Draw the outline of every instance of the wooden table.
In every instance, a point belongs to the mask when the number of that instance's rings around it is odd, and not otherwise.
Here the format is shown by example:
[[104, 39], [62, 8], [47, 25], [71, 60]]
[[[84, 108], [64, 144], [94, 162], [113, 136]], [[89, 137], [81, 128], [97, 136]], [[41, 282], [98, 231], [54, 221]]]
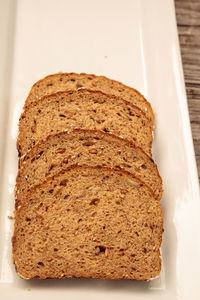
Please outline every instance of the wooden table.
[[175, 4], [177, 21], [179, 37], [185, 80], [187, 95], [190, 117], [193, 138], [196, 156], [199, 178], [200, 180], [200, 0], [175, 0]]

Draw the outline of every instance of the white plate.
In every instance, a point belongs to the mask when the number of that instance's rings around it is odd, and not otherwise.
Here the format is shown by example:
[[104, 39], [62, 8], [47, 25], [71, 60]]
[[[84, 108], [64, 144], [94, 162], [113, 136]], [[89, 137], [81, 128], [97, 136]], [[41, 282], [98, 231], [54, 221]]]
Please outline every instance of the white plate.
[[[0, 107], [0, 155], [1, 161], [0, 170], [1, 174], [0, 231], [0, 299], [7, 299], [56, 299], [110, 299], [165, 299], [196, 300], [200, 299], [199, 279], [200, 261], [200, 203], [198, 182], [188, 114], [180, 55], [178, 43], [173, 1], [168, 0], [98, 0], [94, 1], [90, 0], [31, 0], [5, 1], [1, 0], [0, 5], [0, 36], [1, 40]], [[162, 203], [165, 214], [165, 219], [162, 251], [163, 255], [163, 266], [161, 275], [158, 279], [148, 282], [87, 280], [83, 279], [33, 281], [26, 281], [19, 278], [15, 271], [11, 261], [11, 241], [13, 222], [7, 218], [13, 214], [14, 199], [13, 193], [17, 168], [17, 154], [15, 146], [17, 131], [17, 122], [22, 106], [32, 84], [45, 75], [60, 71], [73, 72], [84, 72], [102, 74], [121, 81], [138, 89], [151, 101], [156, 117], [156, 128], [154, 146], [154, 157], [164, 181], [165, 194]]]

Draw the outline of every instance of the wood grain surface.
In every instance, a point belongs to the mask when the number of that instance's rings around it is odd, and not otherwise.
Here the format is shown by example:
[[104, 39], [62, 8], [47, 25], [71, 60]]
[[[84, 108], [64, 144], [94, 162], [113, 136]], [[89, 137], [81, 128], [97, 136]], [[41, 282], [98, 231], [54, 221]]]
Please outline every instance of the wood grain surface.
[[178, 30], [181, 52], [184, 74], [187, 94], [188, 104], [194, 144], [197, 163], [198, 173], [200, 180], [200, 0], [175, 0], [175, 5], [177, 22]]

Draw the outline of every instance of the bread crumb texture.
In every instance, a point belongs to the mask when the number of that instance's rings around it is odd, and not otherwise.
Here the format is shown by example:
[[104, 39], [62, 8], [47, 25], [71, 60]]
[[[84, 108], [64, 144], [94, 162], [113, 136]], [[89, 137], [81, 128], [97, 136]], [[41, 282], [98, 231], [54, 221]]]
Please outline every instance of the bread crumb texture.
[[83, 90], [67, 92], [61, 92], [45, 97], [40, 100], [33, 103], [28, 106], [20, 117], [19, 125], [18, 148], [20, 155], [24, 155], [27, 151], [41, 140], [45, 139], [49, 135], [57, 133], [65, 130], [69, 132], [76, 128], [89, 129], [95, 129], [114, 134], [135, 143], [135, 145], [142, 148], [147, 154], [151, 154], [152, 132], [153, 129], [151, 124], [143, 112], [135, 106], [118, 97], [108, 95], [95, 91]]
[[36, 278], [44, 279], [49, 278], [86, 277], [109, 279], [117, 279], [121, 278], [143, 280], [153, 278], [159, 274], [161, 267], [160, 250], [163, 226], [163, 215], [160, 202], [155, 199], [150, 189], [143, 183], [132, 175], [124, 171], [105, 168], [76, 166], [68, 169], [50, 178], [42, 184], [32, 189], [22, 203], [21, 208], [16, 211], [15, 229], [13, 239], [13, 258], [18, 274], [25, 279]]
[[[127, 86], [117, 81], [108, 78], [104, 76], [98, 76], [91, 74], [87, 74], [83, 73], [79, 74], [73, 73], [61, 73], [49, 75], [35, 83], [32, 88], [29, 94], [25, 103], [25, 107], [31, 103], [38, 100], [44, 96], [52, 94], [59, 91], [73, 90], [77, 90], [81, 88], [84, 88], [97, 91], [100, 91], [107, 94], [117, 96], [126, 100], [140, 108], [146, 115], [152, 124], [154, 124], [154, 115], [150, 103], [146, 100], [142, 94], [135, 89]], [[107, 56], [104, 57], [107, 58]]]
[[136, 147], [131, 143], [125, 140], [104, 132], [93, 130], [84, 130], [78, 129], [68, 133], [69, 132], [64, 132], [49, 136], [48, 138], [35, 146], [20, 160], [20, 167], [17, 178], [16, 191], [16, 208], [25, 197], [26, 197], [27, 193], [32, 187], [41, 183], [49, 177], [72, 165], [103, 166], [118, 169], [123, 169], [133, 174], [145, 183], [153, 192], [156, 199], [160, 200], [162, 196], [162, 181], [155, 164], [149, 156], [144, 153], [141, 149]]

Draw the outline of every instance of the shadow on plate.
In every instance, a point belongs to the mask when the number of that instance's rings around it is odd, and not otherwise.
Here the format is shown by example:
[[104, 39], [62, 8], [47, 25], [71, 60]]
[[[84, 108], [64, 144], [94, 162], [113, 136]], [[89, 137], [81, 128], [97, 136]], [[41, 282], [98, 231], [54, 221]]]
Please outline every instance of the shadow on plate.
[[55, 288], [71, 290], [78, 289], [83, 291], [87, 290], [99, 292], [103, 290], [107, 290], [109, 292], [118, 291], [130, 293], [131, 291], [138, 292], [142, 290], [147, 292], [150, 288], [151, 282], [149, 281], [124, 280], [107, 280], [95, 279], [73, 278], [67, 279], [49, 279], [43, 280], [33, 279], [28, 281], [20, 280], [20, 284], [22, 284], [23, 288], [30, 289], [43, 289], [48, 288], [48, 290], [54, 290]]

